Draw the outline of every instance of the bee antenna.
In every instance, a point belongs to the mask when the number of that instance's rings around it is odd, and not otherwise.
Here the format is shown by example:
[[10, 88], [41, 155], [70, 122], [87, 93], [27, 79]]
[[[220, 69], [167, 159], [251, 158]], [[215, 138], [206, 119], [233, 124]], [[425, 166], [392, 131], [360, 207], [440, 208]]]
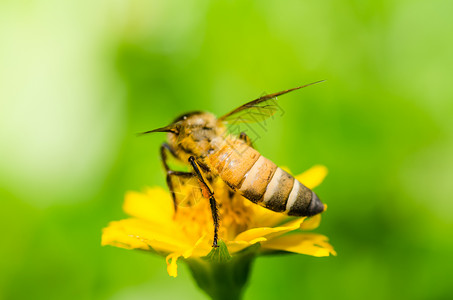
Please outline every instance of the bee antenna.
[[174, 129], [169, 126], [167, 126], [165, 127], [159, 128], [152, 130], [139, 133], [137, 133], [137, 136], [142, 136], [146, 134], [157, 132], [168, 132], [177, 133]]
[[314, 82], [304, 85], [297, 87], [293, 89], [288, 90], [290, 91], [296, 89], [304, 88], [305, 87], [316, 84], [321, 83], [327, 81], [325, 80], [321, 80]]

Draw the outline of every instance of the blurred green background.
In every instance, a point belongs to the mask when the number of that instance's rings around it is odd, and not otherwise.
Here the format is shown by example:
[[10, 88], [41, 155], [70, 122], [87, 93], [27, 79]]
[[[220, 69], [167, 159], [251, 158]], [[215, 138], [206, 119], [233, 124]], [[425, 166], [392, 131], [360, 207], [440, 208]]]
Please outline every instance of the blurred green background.
[[126, 217], [121, 208], [125, 191], [165, 184], [157, 150], [165, 135], [136, 138], [135, 133], [165, 125], [182, 112], [202, 109], [220, 115], [266, 92], [274, 92], [325, 78], [323, 83], [279, 98], [285, 114], [272, 120], [256, 144], [262, 154], [298, 174], [314, 164], [325, 164], [331, 173], [316, 191], [329, 207], [317, 232], [328, 235], [339, 256], [322, 259], [298, 255], [257, 258], [245, 299], [453, 299], [453, 255], [453, 39], [452, 1], [415, 0], [387, 1], [237, 1], [233, 0], [151, 1], [12, 1], [0, 1], [0, 229], [0, 299], [206, 299], [193, 283], [187, 269], [182, 263], [176, 280], [167, 275], [164, 259], [147, 253], [100, 246], [101, 229], [110, 221]]

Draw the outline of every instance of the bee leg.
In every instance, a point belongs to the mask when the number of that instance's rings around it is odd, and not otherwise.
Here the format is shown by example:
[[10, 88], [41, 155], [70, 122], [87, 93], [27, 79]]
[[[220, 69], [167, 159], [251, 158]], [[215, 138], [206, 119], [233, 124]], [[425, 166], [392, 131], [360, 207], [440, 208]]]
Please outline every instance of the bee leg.
[[171, 178], [171, 176], [177, 176], [186, 178], [191, 177], [193, 177], [193, 174], [189, 172], [184, 172], [174, 171], [169, 168], [167, 161], [168, 157], [167, 156], [167, 152], [168, 152], [174, 157], [176, 157], [176, 155], [172, 148], [167, 144], [163, 143], [160, 148], [160, 153], [164, 168], [166, 172], [166, 182], [173, 200], [174, 208], [176, 214], [177, 208], [177, 204], [176, 197], [173, 185]]
[[250, 138], [245, 132], [241, 132], [239, 136], [239, 139], [243, 140], [247, 145], [253, 147], [252, 142]]
[[168, 165], [167, 162], [168, 157], [167, 156], [167, 151], [174, 157], [176, 158], [177, 157], [174, 151], [167, 143], [163, 143], [160, 148], [160, 154], [163, 165], [165, 169], [165, 171], [169, 171], [170, 170]]
[[199, 168], [198, 164], [193, 156], [189, 157], [189, 162], [193, 168], [196, 176], [198, 178], [201, 189], [204, 197], [209, 199], [214, 224], [214, 228], [213, 247], [218, 247], [218, 239], [219, 219], [217, 205], [215, 198], [213, 193], [204, 179]]

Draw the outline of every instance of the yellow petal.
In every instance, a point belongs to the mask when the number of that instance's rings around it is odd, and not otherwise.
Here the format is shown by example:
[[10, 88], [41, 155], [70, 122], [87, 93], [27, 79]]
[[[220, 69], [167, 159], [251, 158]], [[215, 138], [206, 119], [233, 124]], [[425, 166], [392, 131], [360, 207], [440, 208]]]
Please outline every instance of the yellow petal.
[[177, 277], [177, 260], [181, 255], [177, 253], [171, 253], [166, 257], [167, 269], [168, 274], [173, 277]]
[[104, 229], [102, 241], [102, 245], [112, 245], [116, 246], [120, 245], [124, 248], [135, 249], [133, 248], [146, 249], [152, 248], [157, 251], [168, 253], [176, 251], [185, 251], [194, 245], [197, 240], [193, 240], [188, 236], [183, 234], [181, 230], [171, 224], [160, 224], [149, 221], [132, 218], [110, 223], [108, 227]]
[[250, 241], [226, 241], [226, 243], [229, 253], [232, 254], [240, 251], [254, 244], [259, 242], [263, 242], [267, 240], [266, 238], [262, 237], [258, 238], [257, 238]]
[[336, 256], [336, 253], [331, 245], [327, 242], [328, 238], [322, 235], [316, 234], [293, 234], [279, 237], [262, 243], [262, 248], [265, 249], [280, 250], [302, 254], [310, 255], [318, 257], [328, 256], [331, 254]]
[[296, 176], [296, 179], [302, 183], [309, 188], [312, 189], [316, 187], [323, 181], [326, 176], [328, 172], [327, 168], [325, 166], [319, 165], [315, 165], [317, 166], [314, 166], [308, 170], [301, 174]]
[[251, 243], [255, 239], [263, 237], [267, 239], [284, 234], [284, 233], [298, 229], [301, 225], [305, 218], [306, 217], [301, 217], [303, 218], [298, 218], [291, 221], [281, 226], [272, 228], [270, 227], [263, 227], [250, 229], [243, 232], [236, 236], [235, 241], [243, 241]]
[[283, 222], [288, 217], [285, 214], [272, 211], [261, 206], [252, 203], [253, 217], [249, 226], [250, 228], [259, 227], [273, 227]]
[[321, 221], [321, 214], [318, 214], [316, 215], [306, 219], [301, 225], [300, 228], [302, 230], [312, 230], [318, 227]]
[[212, 249], [210, 242], [209, 244], [209, 239], [207, 234], [206, 234], [199, 238], [199, 239], [193, 246], [185, 251], [182, 255], [185, 259], [191, 256], [201, 257], [202, 256], [206, 256]]
[[212, 249], [212, 247], [206, 247], [206, 243], [207, 239], [205, 234], [191, 247], [187, 249], [183, 252], [181, 253], [177, 253], [175, 252], [170, 254], [166, 257], [167, 269], [168, 274], [173, 277], [177, 277], [177, 259], [182, 256], [182, 257], [187, 258], [191, 256], [194, 252], [198, 252], [198, 255], [195, 256], [199, 257], [202, 256], [206, 256]]
[[109, 226], [103, 229], [101, 244], [102, 246], [109, 245], [127, 249], [139, 249], [148, 250], [150, 249], [149, 245], [142, 240], [138, 239], [134, 236], [130, 235], [124, 231], [117, 228], [115, 222], [111, 222]]
[[125, 197], [125, 201], [123, 205], [123, 210], [130, 215], [138, 218], [155, 222], [172, 222], [174, 211], [173, 202], [169, 193], [160, 187], [153, 187], [155, 188], [150, 188], [144, 193], [132, 192], [128, 192]]

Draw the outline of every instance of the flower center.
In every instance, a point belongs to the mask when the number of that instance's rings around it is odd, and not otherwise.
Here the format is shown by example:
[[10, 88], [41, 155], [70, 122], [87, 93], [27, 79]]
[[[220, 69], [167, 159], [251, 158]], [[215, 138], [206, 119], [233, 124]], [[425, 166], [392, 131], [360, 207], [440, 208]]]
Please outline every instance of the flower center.
[[[231, 189], [219, 178], [211, 185], [214, 191], [220, 218], [219, 235], [220, 239], [227, 240], [232, 240], [240, 233], [246, 230], [250, 227], [253, 216], [253, 209], [249, 206], [253, 205], [240, 195], [231, 191]], [[198, 238], [205, 234], [213, 234], [213, 222], [212, 215], [208, 199], [203, 198], [201, 199], [189, 199], [194, 205], [190, 207], [178, 207], [175, 217], [175, 221], [180, 225], [181, 229], [187, 234]], [[192, 192], [191, 197], [201, 197], [201, 195], [196, 196]]]

